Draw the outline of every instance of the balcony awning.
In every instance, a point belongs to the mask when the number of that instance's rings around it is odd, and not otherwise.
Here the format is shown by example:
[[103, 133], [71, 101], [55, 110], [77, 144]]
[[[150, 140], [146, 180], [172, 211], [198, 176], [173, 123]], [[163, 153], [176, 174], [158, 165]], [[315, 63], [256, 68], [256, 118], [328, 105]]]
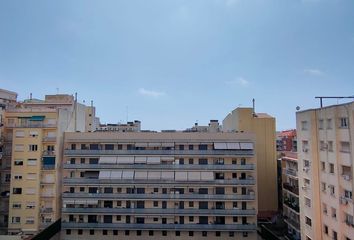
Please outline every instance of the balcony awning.
[[244, 142], [240, 143], [240, 145], [241, 149], [246, 150], [253, 150], [253, 143], [250, 142], [246, 143], [248, 142]]
[[33, 116], [28, 120], [33, 121], [43, 121], [45, 118], [45, 116]]

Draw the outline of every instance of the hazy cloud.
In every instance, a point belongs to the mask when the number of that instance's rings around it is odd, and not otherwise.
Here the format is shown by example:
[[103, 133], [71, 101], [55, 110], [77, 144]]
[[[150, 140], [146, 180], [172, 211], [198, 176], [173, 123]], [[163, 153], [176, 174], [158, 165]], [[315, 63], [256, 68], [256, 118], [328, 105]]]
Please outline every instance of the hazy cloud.
[[238, 84], [236, 85], [240, 85], [244, 87], [248, 86], [250, 83], [249, 81], [242, 77], [238, 77], [240, 78], [234, 79], [236, 80], [226, 81], [226, 84], [233, 85]]
[[309, 75], [316, 76], [324, 76], [325, 74], [324, 72], [318, 69], [304, 69], [304, 73]]
[[138, 90], [139, 94], [140, 94], [144, 96], [146, 96], [156, 98], [166, 95], [164, 92], [155, 91], [153, 90], [149, 90], [142, 88], [141, 88]]

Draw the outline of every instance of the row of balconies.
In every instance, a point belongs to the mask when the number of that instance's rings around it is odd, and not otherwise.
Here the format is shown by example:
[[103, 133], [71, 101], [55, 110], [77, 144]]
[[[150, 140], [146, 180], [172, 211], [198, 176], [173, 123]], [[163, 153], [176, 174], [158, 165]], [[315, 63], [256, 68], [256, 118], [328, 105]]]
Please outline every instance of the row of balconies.
[[89, 169], [164, 169], [187, 170], [223, 170], [227, 171], [240, 170], [255, 170], [255, 164], [236, 165], [232, 164], [223, 165], [215, 164], [208, 165], [190, 164], [183, 165], [169, 164], [133, 164], [129, 165], [125, 164], [113, 164], [115, 165], [109, 164], [64, 164], [64, 169], [78, 169], [82, 170]]
[[95, 184], [99, 185], [100, 184], [126, 184], [145, 185], [149, 185], [154, 184], [159, 185], [163, 185], [167, 184], [172, 185], [179, 185], [183, 184], [184, 185], [193, 183], [197, 183], [201, 185], [255, 185], [257, 180], [251, 179], [241, 179], [219, 180], [212, 180], [208, 181], [204, 180], [200, 181], [194, 181], [186, 180], [180, 181], [176, 180], [162, 179], [154, 180], [156, 179], [141, 179], [143, 180], [135, 179], [101, 179], [79, 178], [63, 178], [63, 184], [71, 185], [76, 184], [86, 185]]
[[292, 193], [296, 194], [294, 195], [299, 195], [299, 187], [297, 186], [292, 185], [288, 183], [283, 183], [283, 188], [291, 192]]
[[255, 200], [255, 195], [253, 191], [253, 194], [242, 195], [240, 194], [228, 194], [224, 195], [218, 194], [159, 194], [155, 193], [147, 194], [124, 194], [118, 193], [120, 194], [110, 193], [63, 193], [63, 198], [75, 199], [79, 198], [98, 199], [107, 200], [111, 199], [126, 200], [132, 199], [137, 200], [172, 200], [176, 199], [181, 200], [208, 200], [212, 201], [225, 200]]
[[111, 214], [126, 215], [176, 215], [180, 216], [187, 215], [210, 216], [251, 216], [256, 215], [256, 209], [191, 209], [169, 208], [164, 209], [158, 208], [62, 208], [62, 213], [73, 214], [90, 214], [95, 213], [93, 214], [113, 215]]
[[157, 155], [166, 156], [164, 155], [173, 156], [181, 156], [185, 155], [190, 156], [194, 155], [197, 156], [212, 156], [216, 155], [221, 156], [254, 156], [254, 150], [176, 150], [173, 149], [169, 150], [64, 150], [64, 156], [89, 156], [112, 155]]
[[223, 231], [256, 231], [256, 224], [143, 224], [129, 223], [131, 224], [125, 223], [81, 223], [61, 222], [62, 229], [105, 229], [128, 230], [184, 230], [188, 231], [190, 230], [199, 231], [197, 230], [204, 231], [216, 231], [214, 230]]
[[284, 205], [285, 205], [293, 210], [298, 213], [299, 213], [299, 203], [293, 200], [288, 198], [284, 198], [284, 202], [283, 200]]
[[30, 122], [22, 123], [13, 123], [9, 124], [9, 123], [4, 126], [7, 128], [56, 128], [57, 126], [57, 124], [43, 123], [45, 122], [35, 121], [28, 121]]

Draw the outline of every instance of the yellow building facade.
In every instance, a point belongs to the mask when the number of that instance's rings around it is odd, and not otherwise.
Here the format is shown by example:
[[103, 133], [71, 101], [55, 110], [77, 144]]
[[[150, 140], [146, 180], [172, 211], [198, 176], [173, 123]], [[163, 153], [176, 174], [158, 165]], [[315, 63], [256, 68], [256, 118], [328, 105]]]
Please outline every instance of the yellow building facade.
[[278, 210], [277, 178], [277, 167], [276, 144], [276, 137], [275, 118], [263, 113], [254, 113], [252, 108], [237, 108], [227, 115], [222, 124], [222, 130], [228, 132], [233, 131], [254, 133], [256, 140], [256, 147], [257, 165], [258, 205], [259, 217], [265, 217], [270, 216]]

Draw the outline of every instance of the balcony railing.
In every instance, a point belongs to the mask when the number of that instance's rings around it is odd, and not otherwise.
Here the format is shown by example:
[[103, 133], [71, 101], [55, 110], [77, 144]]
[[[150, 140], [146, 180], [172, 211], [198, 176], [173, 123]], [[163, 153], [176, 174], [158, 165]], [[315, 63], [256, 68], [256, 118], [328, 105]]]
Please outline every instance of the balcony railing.
[[54, 197], [54, 193], [43, 193], [42, 192], [41, 197], [47, 198], [51, 198]]
[[44, 150], [43, 152], [43, 156], [55, 156], [55, 151], [49, 150]]
[[97, 199], [105, 199], [103, 200], [113, 199], [130, 200], [128, 199], [137, 200], [169, 200], [173, 199], [188, 200], [188, 199], [193, 200], [216, 200], [214, 201], [221, 200], [254, 200], [256, 195], [252, 194], [245, 195], [237, 194], [220, 195], [218, 194], [200, 194], [196, 193], [192, 194], [160, 194], [156, 193], [144, 194], [136, 194], [114, 193], [63, 193], [63, 199], [76, 199], [80, 198]]
[[51, 137], [45, 136], [47, 137], [43, 137], [43, 142], [56, 142], [57, 138], [58, 137]]
[[189, 231], [187, 230], [216, 231], [256, 231], [256, 224], [224, 224], [226, 225], [218, 224], [144, 224], [112, 223], [82, 223], [62, 222], [62, 229], [106, 229], [129, 230], [184, 230]]
[[40, 211], [42, 213], [53, 213], [53, 208], [41, 208]]
[[62, 208], [62, 213], [75, 214], [75, 213], [82, 214], [86, 214], [90, 213], [107, 215], [105, 214], [119, 214], [124, 215], [128, 214], [128, 215], [132, 214], [139, 215], [192, 215], [190, 214], [201, 216], [221, 216], [219, 215], [228, 216], [249, 216], [256, 215], [256, 210], [252, 209], [240, 210], [242, 209], [189, 209], [169, 208], [165, 209], [157, 208]]
[[299, 213], [299, 204], [293, 201], [290, 201], [292, 200], [286, 198], [285, 200], [284, 198], [284, 204], [290, 208], [298, 213]]
[[186, 170], [223, 170], [227, 171], [242, 170], [255, 170], [255, 164], [237, 165], [230, 164], [224, 165], [215, 164], [209, 165], [190, 165], [162, 164], [129, 164], [131, 165], [125, 164], [70, 164], [64, 164], [64, 169], [163, 169]]
[[209, 184], [216, 185], [255, 185], [256, 181], [253, 179], [244, 179], [222, 180], [199, 181], [188, 181], [190, 180], [179, 181], [165, 180], [161, 179], [157, 180], [153, 179], [149, 180], [127, 179], [99, 179], [79, 178], [63, 178], [63, 184], [71, 185], [74, 184], [88, 185], [91, 184], [133, 184], [137, 185], [162, 184], [172, 184], [177, 185], [181, 184], [183, 185], [195, 183], [202, 185], [204, 184], [211, 185]]
[[288, 183], [284, 183], [283, 186], [283, 188], [297, 195], [299, 195], [299, 188], [300, 187], [291, 185]]
[[22, 123], [6, 124], [5, 126], [8, 128], [56, 128], [57, 126], [56, 124], [52, 124], [40, 122], [30, 122], [26, 123]]
[[293, 219], [286, 216], [285, 215], [284, 220], [287, 224], [293, 226], [291, 227], [299, 232], [300, 231], [299, 228], [300, 230], [300, 225], [299, 221], [297, 221]]
[[43, 165], [42, 163], [42, 170], [55, 170], [55, 165]]
[[64, 150], [64, 155], [69, 156], [89, 156], [112, 155], [154, 155], [183, 156], [185, 155], [190, 156], [196, 155], [197, 156], [216, 156], [214, 155], [221, 156], [254, 156], [254, 150]]
[[298, 176], [298, 171], [294, 169], [290, 168], [286, 168], [285, 170], [285, 174], [290, 175], [296, 177]]

